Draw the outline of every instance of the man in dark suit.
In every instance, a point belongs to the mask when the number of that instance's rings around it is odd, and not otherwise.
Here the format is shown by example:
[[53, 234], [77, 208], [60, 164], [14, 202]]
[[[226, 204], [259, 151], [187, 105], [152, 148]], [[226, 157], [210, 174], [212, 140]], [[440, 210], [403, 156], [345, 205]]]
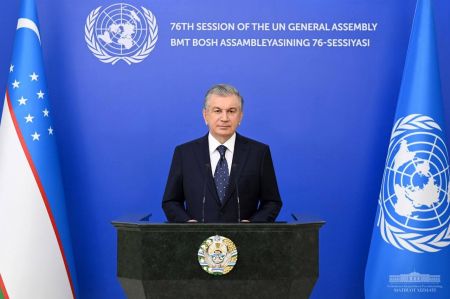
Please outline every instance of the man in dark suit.
[[220, 84], [212, 87], [206, 94], [203, 110], [203, 115], [205, 122], [209, 129], [209, 133], [203, 137], [178, 146], [175, 150], [167, 182], [162, 204], [165, 213], [169, 222], [274, 222], [282, 206], [269, 147], [266, 145], [237, 134], [235, 129], [240, 125], [243, 115], [243, 100], [239, 93], [234, 87], [224, 84]]

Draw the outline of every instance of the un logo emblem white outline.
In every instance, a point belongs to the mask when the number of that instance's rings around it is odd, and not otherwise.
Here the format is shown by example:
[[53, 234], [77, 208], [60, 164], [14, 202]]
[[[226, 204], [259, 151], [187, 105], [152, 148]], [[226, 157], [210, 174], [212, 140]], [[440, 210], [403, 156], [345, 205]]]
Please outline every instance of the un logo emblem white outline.
[[450, 202], [449, 193], [450, 175], [447, 149], [445, 143], [440, 136], [442, 129], [431, 117], [419, 114], [412, 114], [398, 120], [394, 126], [392, 132], [379, 200], [379, 218], [377, 224], [380, 228], [381, 235], [384, 241], [402, 250], [407, 250], [415, 253], [432, 252], [437, 252], [450, 244]]
[[[100, 11], [101, 6], [95, 9], [88, 15], [85, 26], [85, 40], [89, 49], [101, 62], [114, 64], [121, 60], [125, 61], [129, 66], [133, 63], [139, 63], [149, 56], [150, 52], [154, 49], [158, 38], [158, 26], [155, 17], [152, 12], [144, 7], [141, 7], [142, 11], [127, 3], [117, 3], [107, 7]], [[137, 35], [142, 43], [136, 44], [135, 39]], [[140, 24], [141, 28], [136, 28], [136, 24]], [[142, 15], [145, 20], [143, 23], [141, 19]], [[113, 40], [114, 38], [120, 42], [118, 43]], [[108, 26], [104, 29], [105, 22]], [[100, 25], [97, 23], [101, 19]], [[113, 34], [113, 39], [109, 35]], [[114, 30], [110, 29], [114, 26]], [[115, 22], [120, 20], [120, 23]]]

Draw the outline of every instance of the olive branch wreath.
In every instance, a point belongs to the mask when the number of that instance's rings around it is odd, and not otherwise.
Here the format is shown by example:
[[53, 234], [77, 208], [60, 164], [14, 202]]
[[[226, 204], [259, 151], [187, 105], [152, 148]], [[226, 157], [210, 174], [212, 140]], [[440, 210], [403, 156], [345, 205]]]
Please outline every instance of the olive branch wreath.
[[[418, 233], [410, 233], [389, 224], [385, 217], [385, 213], [383, 209], [383, 199], [380, 192], [379, 202], [380, 210], [377, 226], [379, 226], [382, 237], [386, 242], [401, 250], [405, 249], [416, 253], [433, 252], [437, 252], [450, 244], [450, 225], [438, 234], [423, 235]], [[441, 130], [440, 126], [430, 117], [419, 114], [412, 114], [400, 119], [394, 125], [391, 136], [391, 142], [396, 137], [408, 130], [415, 130], [422, 129], [429, 130], [436, 129]]]
[[158, 39], [158, 28], [155, 16], [148, 9], [141, 7], [147, 22], [149, 31], [149, 37], [143, 47], [137, 52], [133, 55], [128, 57], [121, 57], [113, 56], [107, 53], [96, 40], [94, 33], [94, 25], [99, 13], [101, 6], [92, 11], [88, 16], [86, 21], [85, 28], [85, 40], [89, 48], [96, 57], [101, 61], [105, 63], [110, 63], [114, 64], [121, 60], [125, 61], [129, 66], [133, 63], [138, 63], [144, 60], [150, 53], [155, 47], [155, 45]]

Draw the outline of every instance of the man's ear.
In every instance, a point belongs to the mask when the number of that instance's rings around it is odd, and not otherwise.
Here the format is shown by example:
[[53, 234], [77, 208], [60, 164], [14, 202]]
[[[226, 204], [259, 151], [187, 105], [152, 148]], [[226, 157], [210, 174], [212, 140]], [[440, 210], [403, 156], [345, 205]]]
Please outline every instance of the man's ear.
[[206, 110], [204, 107], [202, 110], [202, 114], [206, 125], [208, 125], [208, 123], [206, 117]]

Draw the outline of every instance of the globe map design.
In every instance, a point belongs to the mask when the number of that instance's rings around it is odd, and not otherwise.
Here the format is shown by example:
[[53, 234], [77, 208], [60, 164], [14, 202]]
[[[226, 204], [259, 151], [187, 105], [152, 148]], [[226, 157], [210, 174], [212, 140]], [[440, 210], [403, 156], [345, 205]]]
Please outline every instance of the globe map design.
[[105, 51], [116, 56], [125, 56], [133, 54], [141, 48], [146, 42], [148, 38], [148, 25], [142, 12], [133, 6], [125, 3], [118, 3], [105, 8], [98, 17], [95, 24], [95, 32], [97, 41]]
[[421, 130], [408, 131], [399, 138], [391, 140], [380, 197], [380, 203], [388, 222], [392, 225], [406, 230], [425, 233], [441, 229], [448, 224], [450, 216], [449, 205], [449, 173], [447, 149], [445, 143], [436, 133], [437, 129], [431, 131]]

